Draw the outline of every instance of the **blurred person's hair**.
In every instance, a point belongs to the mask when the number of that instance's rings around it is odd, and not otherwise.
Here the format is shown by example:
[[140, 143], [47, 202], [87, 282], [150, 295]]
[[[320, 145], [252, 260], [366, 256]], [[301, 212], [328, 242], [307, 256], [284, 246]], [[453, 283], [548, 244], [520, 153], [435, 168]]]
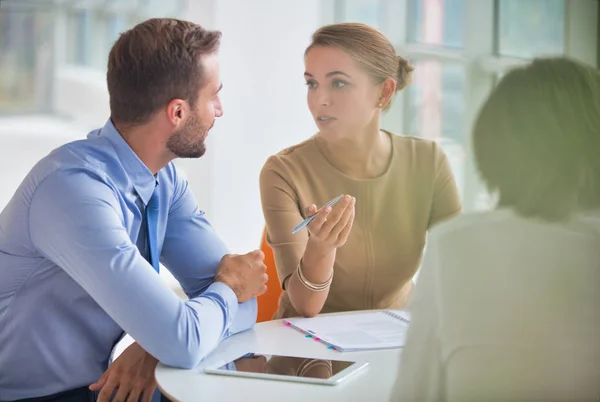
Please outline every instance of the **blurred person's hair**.
[[414, 69], [407, 60], [397, 55], [393, 45], [380, 31], [362, 23], [340, 23], [323, 26], [313, 34], [311, 43], [305, 51], [305, 56], [313, 47], [334, 47], [343, 51], [352, 57], [372, 78], [377, 85], [390, 78], [396, 81], [396, 91], [400, 91], [410, 83], [411, 74]]
[[579, 62], [563, 58], [540, 58], [527, 65], [508, 72], [500, 81], [482, 107], [474, 125], [473, 140], [475, 158], [478, 169], [489, 190], [498, 195], [499, 206], [512, 208], [521, 216], [541, 218], [550, 221], [564, 220], [576, 211], [600, 208], [600, 72], [596, 69]]
[[108, 60], [107, 82], [110, 99], [111, 118], [116, 122], [127, 124], [141, 124], [147, 121], [154, 113], [174, 99], [186, 100], [193, 108], [198, 99], [200, 89], [204, 83], [202, 57], [217, 52], [219, 48], [221, 35], [220, 31], [211, 31], [191, 22], [168, 18], [154, 18], [143, 22], [121, 34], [111, 49]]

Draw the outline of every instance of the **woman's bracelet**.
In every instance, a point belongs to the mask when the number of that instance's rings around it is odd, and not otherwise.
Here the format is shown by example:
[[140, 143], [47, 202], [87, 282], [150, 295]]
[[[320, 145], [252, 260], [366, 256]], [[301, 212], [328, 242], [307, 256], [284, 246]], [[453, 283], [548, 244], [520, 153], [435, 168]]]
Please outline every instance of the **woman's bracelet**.
[[311, 290], [316, 291], [322, 291], [327, 289], [331, 284], [333, 276], [333, 269], [330, 276], [324, 283], [320, 284], [315, 284], [309, 281], [304, 277], [301, 266], [302, 261], [300, 261], [296, 269], [297, 275], [301, 283], [306, 287]]
[[330, 360], [312, 359], [305, 359], [302, 363], [297, 370], [296, 374], [300, 377], [305, 377], [308, 372], [312, 369], [318, 367], [326, 367], [329, 373], [332, 373], [332, 363]]

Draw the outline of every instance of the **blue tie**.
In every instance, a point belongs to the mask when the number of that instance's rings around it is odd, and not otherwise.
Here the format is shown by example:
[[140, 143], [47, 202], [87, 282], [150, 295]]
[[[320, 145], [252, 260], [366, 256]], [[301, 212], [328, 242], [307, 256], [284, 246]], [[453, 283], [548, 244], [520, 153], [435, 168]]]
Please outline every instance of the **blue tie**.
[[[159, 273], [159, 264], [160, 254], [158, 248], [157, 235], [158, 237], [158, 224], [159, 202], [159, 198], [158, 183], [156, 183], [153, 193], [146, 207], [145, 213], [146, 217], [147, 231], [146, 235], [148, 244], [149, 257], [149, 261], [155, 270]], [[158, 388], [157, 388], [152, 396], [151, 401], [154, 402], [158, 402], [167, 401], [168, 399], [164, 398]]]
[[149, 261], [157, 272], [159, 272], [159, 254], [157, 238], [158, 234], [158, 222], [159, 200], [158, 184], [157, 182], [153, 193], [146, 207], [147, 236], [149, 251]]

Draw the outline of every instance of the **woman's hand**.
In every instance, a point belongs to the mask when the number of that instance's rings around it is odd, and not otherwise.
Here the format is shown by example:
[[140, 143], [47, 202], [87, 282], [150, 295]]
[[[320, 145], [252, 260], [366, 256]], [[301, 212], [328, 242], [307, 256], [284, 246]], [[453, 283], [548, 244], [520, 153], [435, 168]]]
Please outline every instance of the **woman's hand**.
[[350, 233], [353, 224], [355, 213], [355, 198], [346, 194], [333, 208], [329, 206], [317, 210], [316, 204], [311, 205], [308, 210], [308, 215], [318, 214], [307, 227], [310, 234], [310, 240], [322, 247], [339, 248], [345, 244]]

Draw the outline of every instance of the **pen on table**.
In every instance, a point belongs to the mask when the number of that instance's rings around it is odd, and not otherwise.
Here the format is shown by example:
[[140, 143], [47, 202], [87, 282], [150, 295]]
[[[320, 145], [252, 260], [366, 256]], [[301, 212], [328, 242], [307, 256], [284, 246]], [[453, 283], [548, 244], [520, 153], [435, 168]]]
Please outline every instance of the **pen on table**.
[[[318, 212], [307, 218], [292, 230], [292, 234], [296, 233], [308, 225], [316, 216]], [[330, 206], [332, 207], [340, 201], [344, 196], [345, 195], [341, 194], [328, 202], [328, 203], [323, 206], [324, 207]]]

